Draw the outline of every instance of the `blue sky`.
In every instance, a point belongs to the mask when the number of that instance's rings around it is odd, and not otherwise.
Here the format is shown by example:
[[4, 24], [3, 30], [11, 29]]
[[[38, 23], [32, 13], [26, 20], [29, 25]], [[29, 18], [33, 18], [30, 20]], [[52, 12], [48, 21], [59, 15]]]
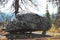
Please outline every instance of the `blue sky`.
[[[0, 22], [2, 22], [7, 21], [5, 20], [11, 21], [15, 18], [15, 14], [11, 13], [12, 12], [8, 13], [4, 13], [0, 12], [1, 13], [3, 14], [0, 14]], [[2, 15], [2, 16], [1, 17], [1, 15]], [[12, 15], [13, 15], [13, 16], [12, 17]]]

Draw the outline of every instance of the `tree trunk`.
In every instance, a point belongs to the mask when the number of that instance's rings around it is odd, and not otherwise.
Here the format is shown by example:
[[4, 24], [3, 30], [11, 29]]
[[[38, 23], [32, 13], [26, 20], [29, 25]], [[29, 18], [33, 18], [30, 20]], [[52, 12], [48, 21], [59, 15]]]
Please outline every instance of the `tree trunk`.
[[19, 0], [15, 0], [15, 16], [18, 12], [19, 8]]

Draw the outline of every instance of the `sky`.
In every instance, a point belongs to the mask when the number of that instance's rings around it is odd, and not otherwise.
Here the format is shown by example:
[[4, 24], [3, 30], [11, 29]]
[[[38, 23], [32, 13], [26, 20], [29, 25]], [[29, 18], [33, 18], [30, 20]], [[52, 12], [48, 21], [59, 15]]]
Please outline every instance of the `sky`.
[[[47, 3], [48, 5], [48, 9], [51, 15], [53, 13], [56, 14], [57, 12], [57, 6], [54, 7], [52, 4], [53, 3], [49, 3], [46, 1], [48, 0], [36, 0], [37, 8], [38, 9], [37, 13], [40, 14], [45, 14], [46, 12], [46, 7]], [[33, 11], [32, 9], [31, 11]]]
[[[24, 14], [24, 13], [27, 13], [27, 12], [32, 12], [37, 14], [41, 16], [44, 16], [44, 14], [46, 13], [46, 5], [48, 4], [48, 10], [49, 10], [51, 16], [52, 13], [56, 14], [57, 13], [57, 6], [56, 5], [54, 6], [52, 5], [52, 3], [48, 3], [47, 0], [33, 0], [33, 3], [36, 5], [36, 7], [30, 1], [27, 0], [25, 0], [26, 3], [24, 3], [24, 5], [21, 3], [21, 1], [19, 1], [21, 7], [23, 10], [22, 10], [19, 8], [20, 15], [22, 13]], [[15, 10], [14, 10], [14, 7], [12, 5], [14, 3], [14, 0], [9, 0], [9, 1], [7, 0], [8, 2], [6, 3], [4, 1], [2, 5], [0, 4], [0, 13], [5, 13], [5, 15], [3, 15], [5, 19], [3, 19], [3, 17], [0, 15], [0, 22], [2, 22], [5, 21], [6, 19], [9, 19], [10, 20], [11, 17], [11, 20], [13, 20], [15, 15], [14, 16], [12, 16], [13, 14], [12, 13], [14, 13]], [[5, 4], [4, 6], [3, 4]], [[23, 11], [23, 10], [25, 10]], [[26, 8], [25, 8], [26, 7]], [[11, 16], [12, 16], [12, 17]]]
[[[27, 4], [25, 4], [25, 5], [27, 9], [26, 10], [23, 4], [20, 5], [23, 8], [23, 10], [25, 10], [25, 11], [30, 11], [30, 12], [33, 12], [39, 14], [39, 15], [45, 14], [46, 13], [46, 5], [48, 4], [48, 10], [49, 10], [50, 14], [54, 13], [55, 15], [57, 11], [57, 6], [54, 7], [52, 4], [47, 2], [47, 0], [33, 0], [34, 3], [38, 6], [35, 7], [35, 6], [33, 6], [33, 4], [31, 4], [31, 2], [28, 1], [28, 0], [25, 0]], [[7, 2], [7, 4], [5, 4], [5, 7], [3, 7], [3, 5], [0, 5], [0, 11], [7, 13], [12, 12], [13, 13], [14, 12], [14, 8], [13, 7], [12, 8], [11, 7], [14, 2], [14, 0], [11, 0]], [[31, 6], [29, 6], [30, 4]], [[20, 9], [19, 11], [21, 11]], [[28, 2], [27, 1], [28, 1]], [[31, 6], [32, 6], [32, 7]]]

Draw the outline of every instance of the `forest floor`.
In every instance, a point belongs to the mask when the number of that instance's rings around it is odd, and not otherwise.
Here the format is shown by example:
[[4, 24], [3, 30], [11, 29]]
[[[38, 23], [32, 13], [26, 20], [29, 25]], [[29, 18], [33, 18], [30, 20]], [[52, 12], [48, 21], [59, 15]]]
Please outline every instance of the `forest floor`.
[[22, 34], [23, 33], [19, 34], [12, 34], [6, 35], [7, 38], [13, 40], [13, 39], [18, 40], [60, 40], [60, 33], [57, 33], [53, 32], [55, 33], [49, 32], [47, 32], [45, 36], [42, 36], [41, 33], [43, 32], [37, 31], [35, 32], [31, 33], [33, 34], [26, 33]]

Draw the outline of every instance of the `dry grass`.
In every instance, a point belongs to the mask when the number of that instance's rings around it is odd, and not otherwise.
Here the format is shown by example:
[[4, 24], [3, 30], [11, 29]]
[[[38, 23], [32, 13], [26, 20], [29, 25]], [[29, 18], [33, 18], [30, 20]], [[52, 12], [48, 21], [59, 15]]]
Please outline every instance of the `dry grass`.
[[53, 23], [52, 26], [50, 30], [48, 30], [48, 32], [57, 33], [59, 33], [60, 32], [60, 28], [56, 29], [55, 30], [55, 25]]

